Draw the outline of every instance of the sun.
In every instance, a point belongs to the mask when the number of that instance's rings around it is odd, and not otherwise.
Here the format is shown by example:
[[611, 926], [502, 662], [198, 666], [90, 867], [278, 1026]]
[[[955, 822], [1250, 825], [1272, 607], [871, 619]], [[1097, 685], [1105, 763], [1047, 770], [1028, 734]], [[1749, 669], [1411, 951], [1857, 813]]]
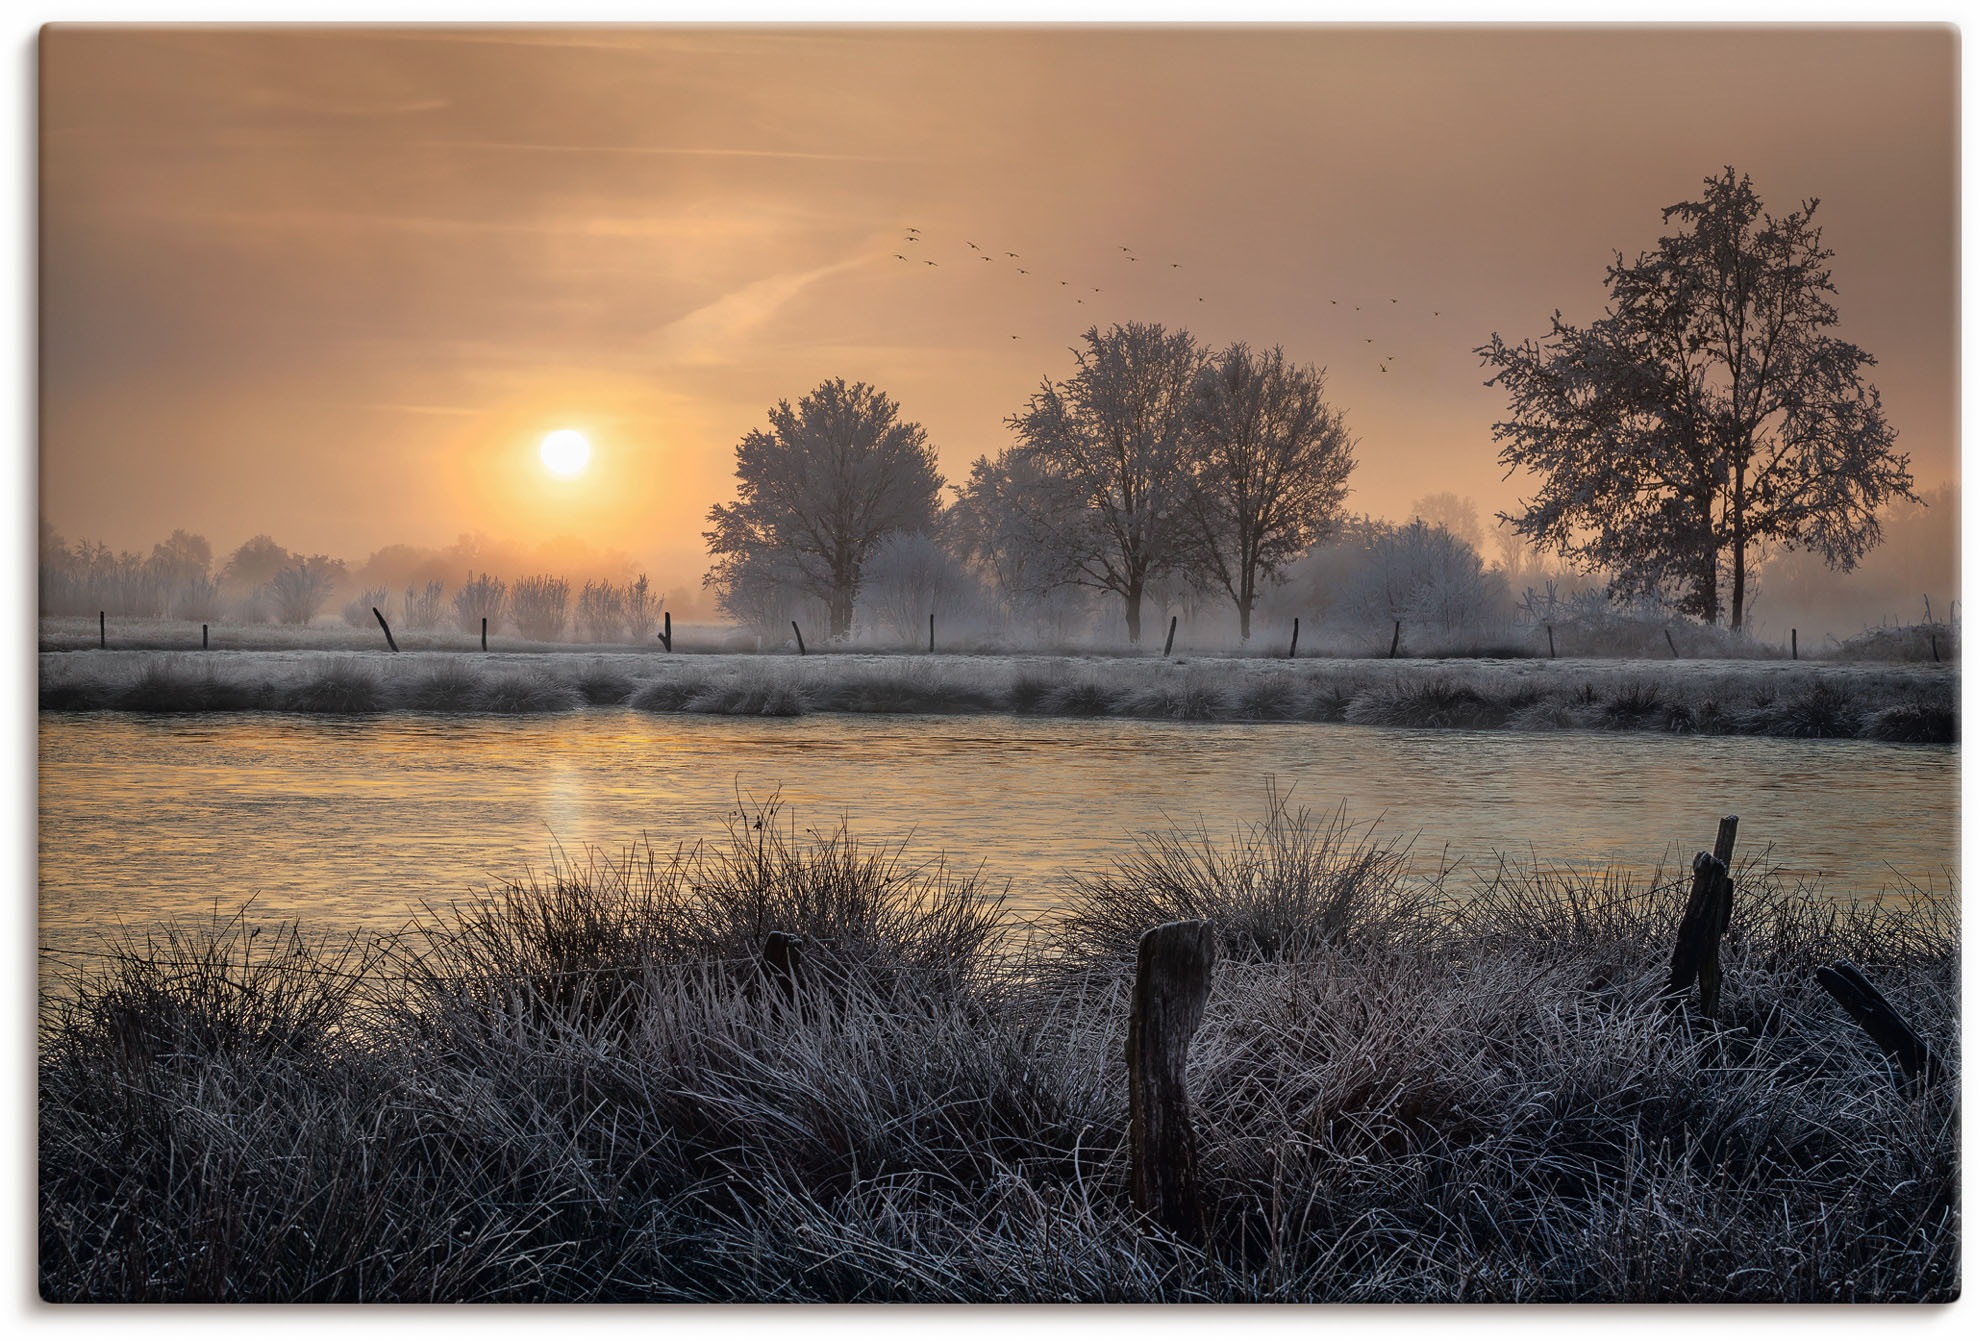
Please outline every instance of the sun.
[[539, 449], [539, 457], [544, 467], [551, 475], [563, 479], [575, 478], [587, 468], [591, 453], [591, 445], [583, 433], [572, 429], [559, 429], [544, 436]]

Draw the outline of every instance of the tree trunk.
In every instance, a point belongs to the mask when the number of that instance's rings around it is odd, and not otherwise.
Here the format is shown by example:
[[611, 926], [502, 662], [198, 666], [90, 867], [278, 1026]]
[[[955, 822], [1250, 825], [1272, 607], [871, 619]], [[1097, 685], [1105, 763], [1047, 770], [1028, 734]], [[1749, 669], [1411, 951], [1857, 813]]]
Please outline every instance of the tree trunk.
[[851, 587], [841, 587], [835, 590], [828, 606], [828, 638], [834, 642], [849, 637], [851, 627], [854, 601]]
[[1746, 573], [1745, 469], [1742, 465], [1735, 470], [1730, 523], [1732, 542], [1731, 628], [1735, 633], [1742, 629]]
[[1131, 644], [1138, 645], [1141, 640], [1141, 606], [1143, 591], [1142, 583], [1137, 579], [1128, 584], [1123, 594], [1128, 635]]

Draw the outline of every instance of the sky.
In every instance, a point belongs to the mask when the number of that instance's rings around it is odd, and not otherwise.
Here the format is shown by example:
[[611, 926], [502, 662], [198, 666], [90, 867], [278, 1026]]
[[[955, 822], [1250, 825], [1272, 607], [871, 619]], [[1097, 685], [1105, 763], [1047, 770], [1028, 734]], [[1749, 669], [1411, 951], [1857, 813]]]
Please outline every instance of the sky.
[[[1359, 444], [1350, 509], [1402, 520], [1426, 493], [1471, 495], [1485, 514], [1517, 503], [1490, 436], [1505, 407], [1473, 352], [1496, 331], [1518, 339], [1600, 315], [1605, 265], [1655, 245], [1664, 206], [1699, 196], [1703, 178], [1734, 165], [1777, 212], [1817, 196], [1846, 338], [1862, 345], [1922, 489], [1956, 474], [1956, 36], [1951, 29], [1056, 29], [802, 28], [121, 29], [56, 26], [40, 41], [40, 481], [43, 516], [65, 534], [142, 550], [178, 526], [207, 535], [221, 555], [252, 534], [355, 561], [389, 542], [442, 546], [471, 531], [527, 545], [569, 536], [632, 556], [666, 586], [699, 579], [708, 507], [733, 496], [734, 446], [773, 406], [835, 376], [875, 384], [925, 427], [951, 482], [1011, 441], [1005, 422], [1045, 378], [1065, 376], [1080, 332], [1126, 319], [1185, 326], [1213, 347], [1241, 339], [1320, 367]], [[569, 481], [545, 472], [537, 445], [560, 428], [588, 436], [590, 465]]]

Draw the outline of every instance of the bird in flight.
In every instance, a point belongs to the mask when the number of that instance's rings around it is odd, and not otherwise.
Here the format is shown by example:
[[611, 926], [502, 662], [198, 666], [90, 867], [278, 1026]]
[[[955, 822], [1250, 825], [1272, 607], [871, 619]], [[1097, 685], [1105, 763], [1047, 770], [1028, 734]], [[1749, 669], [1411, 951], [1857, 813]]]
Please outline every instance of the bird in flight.
[[902, 254], [897, 253], [893, 255], [895, 259], [900, 259], [904, 261], [909, 259]]
[[1433, 309], [1433, 317], [1440, 316], [1440, 312]]
[[915, 234], [922, 231], [915, 227], [910, 227], [906, 229], [906, 233]]
[[1010, 339], [1017, 340], [1021, 337], [1015, 334], [1010, 335]]
[[1364, 338], [1364, 343], [1373, 343], [1372, 338]]
[[1007, 252], [1003, 254], [1010, 259], [1019, 259], [1019, 254], [1015, 253]]
[[1197, 301], [1200, 303], [1205, 301], [1202, 296], [1198, 296]]
[[979, 257], [979, 259], [986, 262], [993, 262], [994, 258], [988, 255], [983, 255]]
[[938, 263], [932, 260], [928, 260], [924, 263], [930, 266], [936, 266]]
[[1181, 268], [1180, 263], [1170, 263], [1170, 268]]
[[1378, 366], [1380, 373], [1386, 374], [1387, 368], [1385, 364], [1379, 364]]
[[1103, 291], [1097, 287], [1092, 290], [1096, 294]]
[[1070, 285], [1068, 281], [1061, 280], [1059, 282], [1062, 287]]
[[918, 237], [910, 236], [905, 238], [904, 237], [904, 242], [911, 244], [918, 243], [919, 239]]
[[980, 250], [977, 244], [972, 241], [966, 241], [966, 245], [970, 247], [973, 250]]
[[1019, 267], [1021, 268], [1017, 268], [1017, 273], [1022, 274], [1028, 274], [1029, 272], [1025, 268]]
[[1123, 245], [1118, 247], [1122, 252], [1127, 253], [1132, 252], [1129, 247]]
[[1338, 301], [1330, 299], [1329, 301], [1330, 305], [1338, 305]]
[[1392, 304], [1395, 304], [1399, 301], [1395, 298], [1393, 296], [1390, 300]]

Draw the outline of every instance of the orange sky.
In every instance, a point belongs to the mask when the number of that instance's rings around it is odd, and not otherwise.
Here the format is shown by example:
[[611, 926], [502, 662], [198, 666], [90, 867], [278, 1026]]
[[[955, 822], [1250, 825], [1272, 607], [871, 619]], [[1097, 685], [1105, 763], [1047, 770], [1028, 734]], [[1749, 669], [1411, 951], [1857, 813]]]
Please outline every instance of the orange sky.
[[[730, 493], [733, 447], [773, 403], [835, 375], [875, 382], [927, 428], [951, 480], [1009, 440], [1003, 424], [1087, 324], [1136, 318], [1184, 325], [1212, 344], [1244, 339], [1320, 365], [1361, 444], [1351, 508], [1396, 517], [1430, 491], [1472, 494], [1486, 511], [1513, 503], [1488, 435], [1503, 406], [1470, 352], [1493, 332], [1538, 336], [1555, 307], [1576, 322], [1597, 314], [1604, 264], [1655, 242], [1661, 210], [1730, 162], [1778, 209], [1818, 194], [1847, 336], [1880, 359], [1874, 376], [1922, 487], [1954, 473], [1956, 39], [1951, 30], [1222, 30], [642, 29], [276, 30], [53, 28], [41, 40], [42, 511], [61, 531], [136, 549], [183, 525], [225, 552], [251, 533], [356, 560], [389, 541], [442, 544], [471, 529], [532, 544], [566, 533], [634, 554], [666, 584], [699, 579], [705, 511]], [[597, 450], [583, 479], [556, 484], [535, 463], [535, 442], [559, 426], [586, 430]]]

